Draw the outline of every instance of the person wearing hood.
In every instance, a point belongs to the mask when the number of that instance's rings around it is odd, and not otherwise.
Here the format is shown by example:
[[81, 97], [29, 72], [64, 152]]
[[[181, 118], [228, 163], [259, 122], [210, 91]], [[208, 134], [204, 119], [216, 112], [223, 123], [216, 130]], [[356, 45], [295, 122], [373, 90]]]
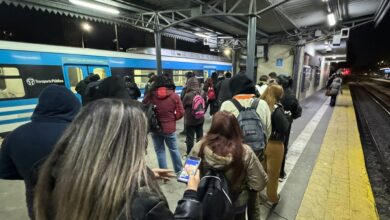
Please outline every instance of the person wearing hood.
[[[245, 71], [236, 75], [230, 79], [230, 89], [232, 93], [234, 99], [236, 99], [243, 107], [247, 108], [251, 106], [253, 101], [257, 98], [255, 97], [256, 91], [255, 86], [251, 79], [250, 79], [245, 75]], [[261, 121], [263, 124], [263, 128], [265, 129], [264, 133], [267, 135], [267, 141], [271, 134], [271, 113], [269, 108], [267, 104], [264, 100], [259, 99], [258, 107], [257, 107], [256, 111], [260, 117]], [[239, 110], [235, 106], [231, 100], [226, 100], [228, 101], [223, 102], [220, 109], [222, 111], [224, 110], [233, 113], [238, 118]]]
[[25, 124], [17, 128], [6, 137], [2, 144], [0, 155], [0, 178], [11, 180], [24, 180], [26, 188], [26, 199], [29, 216], [33, 220], [33, 199], [36, 173], [41, 163], [51, 152], [54, 146], [65, 130], [75, 117], [81, 108], [81, 104], [75, 95], [64, 86], [50, 85], [43, 90], [39, 96], [37, 105], [31, 118], [31, 122]]
[[223, 173], [228, 183], [230, 193], [234, 207], [234, 219], [239, 220], [244, 220], [246, 208], [248, 208], [248, 220], [260, 220], [260, 206], [259, 193], [265, 188], [267, 181], [267, 176], [260, 162], [250, 146], [243, 143], [243, 135], [237, 120], [233, 114], [226, 111], [220, 111], [215, 113], [212, 119], [212, 123], [210, 129], [202, 140], [195, 145], [190, 154], [192, 156], [200, 157], [202, 160], [199, 170], [201, 171], [201, 176], [204, 176], [208, 169], [216, 170]]
[[330, 106], [333, 107], [335, 106], [336, 102], [337, 95], [340, 93], [343, 93], [341, 92], [342, 78], [341, 79], [340, 75], [336, 75], [332, 82], [331, 81], [330, 85], [326, 88], [330, 90], [330, 93], [329, 93], [331, 97]]
[[290, 133], [293, 120], [297, 119], [297, 118], [301, 117], [302, 113], [302, 109], [297, 98], [292, 90], [292, 80], [290, 76], [279, 75], [277, 78], [278, 80], [279, 86], [280, 84], [283, 88], [284, 92], [280, 102], [283, 106], [289, 123], [288, 129], [285, 135], [284, 146], [284, 154], [280, 172], [280, 180], [284, 180], [286, 178], [286, 174], [284, 169], [285, 165], [285, 162], [288, 149]]
[[182, 168], [181, 156], [177, 146], [176, 127], [176, 121], [182, 118], [184, 113], [183, 105], [179, 96], [175, 92], [175, 86], [172, 80], [163, 75], [161, 76], [157, 76], [156, 80], [153, 85], [152, 91], [144, 97], [143, 103], [147, 105], [152, 104], [156, 106], [155, 110], [157, 118], [162, 128], [161, 132], [153, 132], [152, 135], [154, 146], [157, 155], [158, 163], [160, 168], [167, 168], [164, 142], [166, 143], [170, 153], [174, 169], [176, 173], [180, 172]]
[[[198, 143], [203, 136], [203, 132], [204, 116], [195, 117], [193, 110], [193, 106], [196, 100], [194, 100], [196, 95], [200, 95], [203, 99], [203, 104], [206, 102], [207, 98], [204, 92], [201, 90], [199, 80], [194, 76], [189, 78], [186, 85], [186, 92], [183, 99], [183, 105], [185, 110], [184, 119], [185, 128], [186, 134], [186, 140], [187, 150], [186, 154], [188, 155], [193, 147], [195, 134], [196, 134], [196, 139]], [[199, 108], [203, 108], [203, 114], [206, 107], [204, 105]], [[201, 103], [202, 99], [197, 102]], [[199, 110], [202, 111], [202, 109]]]

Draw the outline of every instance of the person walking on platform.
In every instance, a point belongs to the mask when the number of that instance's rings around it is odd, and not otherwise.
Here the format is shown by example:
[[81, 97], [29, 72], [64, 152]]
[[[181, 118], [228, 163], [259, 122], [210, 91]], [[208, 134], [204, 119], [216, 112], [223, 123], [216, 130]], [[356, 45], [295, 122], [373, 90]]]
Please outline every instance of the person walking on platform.
[[[186, 78], [186, 82], [182, 89], [180, 96], [181, 101], [183, 102], [186, 92], [187, 88], [187, 83], [190, 78], [195, 77], [196, 77], [194, 73], [192, 72], [186, 72], [185, 75]], [[185, 127], [186, 121], [186, 117], [184, 117], [184, 126], [183, 131], [182, 131], [178, 134], [182, 135], [186, 135], [186, 125]]]
[[[256, 112], [260, 119], [261, 126], [264, 130], [260, 132], [265, 134], [265, 144], [266, 144], [271, 134], [271, 113], [269, 107], [265, 101], [255, 97], [256, 92], [254, 83], [243, 72], [238, 74], [231, 78], [230, 83], [230, 89], [233, 95], [233, 99], [223, 102], [220, 111], [227, 111], [232, 113], [236, 118], [240, 115], [240, 111], [234, 102], [236, 101], [245, 109], [250, 108], [256, 102], [258, 102], [255, 113]], [[260, 161], [264, 160], [263, 150], [255, 153], [258, 155]]]
[[334, 79], [332, 81], [327, 89], [331, 91], [329, 93], [331, 97], [330, 106], [333, 107], [334, 107], [336, 103], [336, 99], [338, 94], [341, 93], [341, 89], [342, 81], [341, 77], [338, 75], [336, 75]]
[[210, 107], [209, 113], [211, 118], [213, 114], [218, 111], [218, 106], [216, 89], [215, 87], [218, 81], [218, 74], [217, 72], [213, 72], [210, 78], [209, 78], [205, 81], [203, 89], [207, 94], [208, 99], [207, 102], [206, 106], [206, 110]]
[[[243, 143], [242, 134], [240, 127], [237, 120], [233, 114], [226, 111], [219, 111], [213, 117], [210, 129], [202, 140], [195, 145], [190, 154], [190, 155], [202, 158], [200, 169], [202, 177], [211, 169], [221, 172], [226, 179], [228, 183], [230, 195], [233, 201], [234, 207], [233, 216], [228, 219], [245, 220], [245, 212], [247, 206], [248, 220], [260, 220], [260, 203], [258, 193], [264, 189], [267, 181], [267, 176], [260, 162], [250, 146]], [[204, 213], [205, 216], [210, 213]]]
[[286, 156], [288, 151], [289, 141], [290, 134], [293, 120], [297, 119], [297, 118], [301, 117], [302, 113], [302, 109], [296, 97], [292, 90], [292, 81], [291, 77], [284, 76], [282, 75], [277, 76], [279, 84], [283, 87], [284, 92], [282, 97], [280, 101], [284, 108], [286, 117], [288, 118], [289, 124], [287, 131], [285, 135], [284, 148], [284, 153], [281, 167], [279, 180], [282, 181], [286, 178], [285, 166]]
[[184, 219], [195, 220], [200, 219], [201, 207], [196, 193], [199, 183], [199, 174], [190, 176], [183, 198], [179, 201], [174, 214], [170, 211], [167, 201], [160, 188], [156, 179], [161, 178], [166, 179], [174, 176], [166, 170], [153, 170], [148, 168], [145, 156], [147, 144], [147, 119], [141, 108], [141, 104], [132, 100], [102, 99], [87, 104], [69, 127], [56, 145], [54, 150], [43, 165], [39, 176], [36, 189], [35, 208], [36, 219], [43, 220], [85, 220], [89, 219], [100, 220], [116, 219], [121, 220], [136, 220], [140, 219], [149, 220], [159, 219], [164, 220]]
[[177, 145], [176, 128], [176, 121], [182, 118], [184, 112], [183, 105], [179, 96], [175, 92], [175, 86], [172, 80], [163, 75], [157, 77], [152, 89], [144, 98], [143, 103], [147, 105], [151, 104], [156, 106], [155, 111], [162, 130], [158, 132], [152, 132], [152, 137], [160, 169], [161, 168], [167, 168], [164, 142], [167, 144], [171, 157], [174, 169], [176, 173], [180, 172], [182, 168], [181, 156]]
[[279, 176], [284, 153], [284, 142], [286, 138], [286, 133], [289, 126], [289, 122], [286, 116], [285, 116], [283, 107], [280, 101], [283, 95], [283, 88], [276, 84], [269, 84], [267, 88], [261, 98], [267, 102], [270, 109], [272, 113], [271, 119], [272, 123], [272, 131], [271, 136], [265, 150], [265, 160], [263, 163], [268, 175], [268, 180], [266, 194], [265, 198], [263, 198], [269, 206], [273, 207], [277, 205], [280, 199], [280, 197], [277, 192], [278, 188], [278, 180]]
[[233, 75], [229, 72], [228, 71], [225, 75], [225, 78], [217, 84], [217, 92], [218, 108], [219, 110], [223, 102], [232, 98], [232, 94], [230, 90], [230, 85], [229, 83], [232, 76]]
[[81, 104], [75, 95], [65, 87], [56, 85], [48, 85], [41, 93], [38, 99], [38, 103], [31, 117], [31, 122], [25, 124], [17, 128], [8, 135], [3, 142], [0, 152], [0, 178], [12, 180], [24, 180], [26, 189], [26, 198], [28, 213], [30, 218], [34, 220], [33, 205], [34, 192], [37, 175], [40, 165], [51, 152], [54, 146], [68, 126], [80, 110]]
[[193, 147], [194, 143], [195, 133], [197, 142], [203, 137], [203, 129], [205, 109], [205, 105], [207, 97], [200, 87], [200, 84], [197, 78], [194, 76], [189, 78], [186, 85], [186, 94], [184, 95], [183, 102], [184, 110], [185, 108], [184, 120], [186, 135], [186, 143], [187, 149], [186, 154], [188, 155]]

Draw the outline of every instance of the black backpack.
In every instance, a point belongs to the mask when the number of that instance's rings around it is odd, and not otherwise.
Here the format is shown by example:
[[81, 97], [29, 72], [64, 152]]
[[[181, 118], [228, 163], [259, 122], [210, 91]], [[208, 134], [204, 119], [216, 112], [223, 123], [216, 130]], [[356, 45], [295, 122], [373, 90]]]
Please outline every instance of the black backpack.
[[231, 195], [230, 196], [229, 190], [228, 183], [224, 175], [219, 171], [214, 170], [210, 169], [206, 173], [201, 179], [198, 189], [198, 199], [199, 197], [202, 204], [203, 219], [208, 220], [230, 220], [234, 219], [234, 207]]
[[158, 120], [155, 110], [157, 106], [151, 103], [149, 104], [144, 105], [144, 109], [146, 116], [148, 120], [148, 126], [149, 124], [148, 131], [150, 132], [154, 132], [158, 133], [162, 131], [162, 128], [159, 121]]

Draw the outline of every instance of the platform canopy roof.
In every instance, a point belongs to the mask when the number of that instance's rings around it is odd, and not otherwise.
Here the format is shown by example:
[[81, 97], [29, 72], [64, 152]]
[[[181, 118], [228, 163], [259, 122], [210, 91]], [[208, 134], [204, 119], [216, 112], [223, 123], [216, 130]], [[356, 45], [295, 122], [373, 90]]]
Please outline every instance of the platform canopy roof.
[[[299, 38], [314, 34], [314, 30], [320, 29], [324, 33], [331, 33], [344, 27], [351, 27], [366, 22], [379, 21], [389, 6], [388, 1], [384, 0], [0, 0], [5, 3], [23, 7], [87, 19], [129, 26], [151, 32], [157, 29], [162, 30], [163, 35], [189, 41], [203, 40], [205, 34], [221, 37], [227, 37], [245, 38], [247, 34], [248, 22], [248, 16], [257, 16], [257, 38], [277, 39]], [[120, 14], [109, 14], [80, 6], [76, 2], [86, 2], [118, 10]], [[337, 21], [336, 26], [330, 28], [327, 22], [328, 13], [334, 13]]]

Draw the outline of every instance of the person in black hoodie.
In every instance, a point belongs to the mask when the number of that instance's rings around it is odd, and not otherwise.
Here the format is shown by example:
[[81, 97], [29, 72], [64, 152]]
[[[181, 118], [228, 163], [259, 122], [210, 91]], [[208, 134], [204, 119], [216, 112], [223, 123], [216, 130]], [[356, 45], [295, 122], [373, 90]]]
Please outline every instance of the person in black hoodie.
[[286, 115], [289, 122], [288, 130], [286, 132], [284, 142], [284, 155], [280, 172], [280, 179], [281, 181], [285, 179], [286, 178], [286, 174], [284, 169], [285, 165], [286, 156], [288, 151], [288, 147], [290, 134], [293, 120], [294, 120], [300, 117], [302, 113], [302, 109], [300, 105], [291, 88], [292, 88], [292, 81], [291, 77], [289, 77], [282, 75], [277, 76], [278, 84], [282, 86], [284, 91], [284, 92], [283, 96], [280, 101], [283, 106], [285, 111], [285, 115]]
[[68, 126], [72, 121], [79, 111], [82, 106], [74, 94], [65, 87], [56, 85], [48, 85], [41, 93], [39, 97], [38, 104], [35, 109], [30, 122], [17, 128], [6, 137], [2, 144], [0, 155], [0, 178], [11, 180], [24, 180], [26, 188], [26, 198], [29, 215], [33, 220], [33, 200], [35, 180], [33, 173], [35, 164], [50, 154], [54, 146]]

